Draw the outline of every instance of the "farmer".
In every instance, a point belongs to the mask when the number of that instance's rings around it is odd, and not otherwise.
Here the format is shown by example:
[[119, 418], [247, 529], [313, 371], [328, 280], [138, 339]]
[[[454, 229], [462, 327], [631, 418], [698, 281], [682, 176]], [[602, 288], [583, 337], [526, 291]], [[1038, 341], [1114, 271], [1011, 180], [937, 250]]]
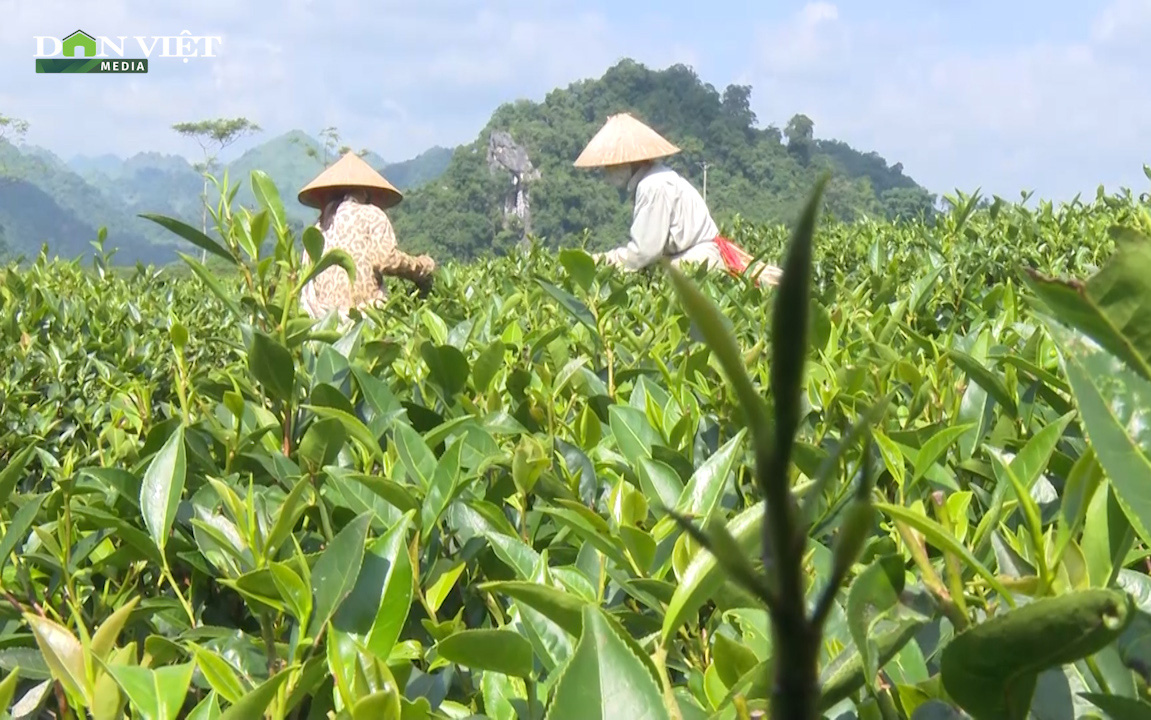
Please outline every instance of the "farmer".
[[[402, 194], [355, 153], [349, 152], [299, 191], [298, 199], [302, 204], [322, 210], [316, 226], [324, 236], [324, 252], [342, 248], [355, 262], [355, 281], [350, 283], [348, 273], [339, 266], [329, 267], [306, 285], [301, 292], [301, 305], [312, 318], [319, 318], [335, 309], [342, 320], [347, 320], [349, 309], [382, 303], [388, 297], [383, 284], [383, 275], [400, 277], [415, 283], [422, 298], [430, 291], [436, 262], [427, 255], [411, 256], [398, 249], [393, 226], [384, 211], [402, 201]], [[319, 260], [308, 256], [311, 263]]]
[[[702, 197], [689, 182], [662, 162], [663, 158], [676, 154], [681, 150], [627, 112], [610, 116], [604, 126], [590, 141], [573, 165], [582, 168], [604, 168], [608, 181], [635, 196], [629, 243], [604, 253], [597, 253], [594, 257], [631, 271], [642, 270], [666, 256], [676, 266], [686, 263], [704, 264], [714, 269], [724, 268], [733, 275], [743, 273], [752, 259], [746, 252], [722, 236]], [[757, 272], [759, 283], [776, 284], [781, 274], [780, 269], [769, 265]]]

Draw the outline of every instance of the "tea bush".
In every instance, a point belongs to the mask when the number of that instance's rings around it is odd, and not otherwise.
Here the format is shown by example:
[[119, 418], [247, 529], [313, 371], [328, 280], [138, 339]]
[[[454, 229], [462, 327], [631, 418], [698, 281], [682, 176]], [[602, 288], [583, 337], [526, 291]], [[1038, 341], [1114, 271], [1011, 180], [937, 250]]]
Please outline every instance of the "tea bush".
[[818, 221], [819, 186], [795, 229], [733, 227], [737, 241], [786, 267], [781, 286], [762, 289], [743, 279], [661, 271], [623, 276], [575, 247], [443, 267], [426, 302], [394, 286], [386, 307], [354, 314], [348, 327], [307, 319], [294, 299], [307, 277], [350, 258], [336, 251], [306, 266], [297, 241], [321, 256], [317, 230], [294, 239], [272, 184], [258, 171], [250, 178], [259, 209], [232, 211], [229, 191], [215, 210], [215, 238], [163, 217], [151, 218], [211, 254], [229, 273], [183, 257], [191, 274], [113, 272], [102, 253], [91, 268], [47, 258], [0, 270], [0, 616], [0, 705], [12, 718], [428, 718], [681, 720], [771, 718], [1147, 718], [1151, 598], [1151, 211], [1130, 193], [1035, 209], [959, 195], [933, 225]]

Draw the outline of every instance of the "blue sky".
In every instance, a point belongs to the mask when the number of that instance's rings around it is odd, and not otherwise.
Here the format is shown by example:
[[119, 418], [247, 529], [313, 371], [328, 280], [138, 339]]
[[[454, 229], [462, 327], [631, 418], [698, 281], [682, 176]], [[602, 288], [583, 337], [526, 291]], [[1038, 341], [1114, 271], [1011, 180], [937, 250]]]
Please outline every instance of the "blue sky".
[[[938, 0], [934, 2], [839, 0], [759, 3], [673, 0], [621, 3], [598, 0], [345, 0], [330, 4], [312, 0], [244, 0], [150, 1], [0, 0], [0, 59], [7, 69], [0, 84], [0, 112], [30, 121], [29, 141], [63, 155], [160, 151], [196, 156], [197, 146], [169, 129], [173, 122], [244, 114], [264, 126], [263, 138], [298, 128], [313, 132], [335, 124], [350, 144], [371, 148], [389, 160], [404, 160], [435, 144], [452, 145], [472, 140], [498, 104], [519, 98], [541, 99], [549, 89], [598, 74], [626, 55], [656, 68], [683, 61], [719, 89], [732, 82], [752, 84], [752, 103], [761, 123], [782, 125], [797, 111], [813, 118], [816, 134], [878, 152], [934, 192], [981, 189], [1014, 199], [1025, 189], [1058, 201], [1098, 187], [1149, 189], [1142, 168], [1151, 158], [1151, 0], [1049, 1]], [[216, 58], [153, 58], [149, 74], [127, 76], [35, 75], [33, 35], [64, 36], [78, 27], [94, 35], [217, 35], [223, 38]]]

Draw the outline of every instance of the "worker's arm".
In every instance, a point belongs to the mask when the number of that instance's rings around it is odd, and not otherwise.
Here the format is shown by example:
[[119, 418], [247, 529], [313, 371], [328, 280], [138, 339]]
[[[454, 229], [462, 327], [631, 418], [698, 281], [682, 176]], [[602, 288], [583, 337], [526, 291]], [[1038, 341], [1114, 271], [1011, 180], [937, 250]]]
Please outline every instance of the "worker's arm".
[[383, 262], [377, 264], [376, 271], [386, 275], [400, 277], [418, 284], [425, 282], [434, 272], [436, 266], [434, 260], [427, 255], [412, 256], [401, 251], [397, 248], [393, 248], [393, 250], [383, 258]]
[[371, 240], [374, 247], [378, 249], [373, 262], [374, 273], [406, 279], [419, 285], [426, 284], [435, 270], [435, 261], [428, 255], [412, 256], [398, 249], [393, 227], [383, 210], [373, 207], [372, 214], [374, 220]]
[[633, 271], [642, 269], [652, 264], [664, 254], [670, 230], [670, 207], [665, 193], [659, 188], [652, 189], [641, 186], [637, 190], [629, 243], [613, 252], [624, 267]]

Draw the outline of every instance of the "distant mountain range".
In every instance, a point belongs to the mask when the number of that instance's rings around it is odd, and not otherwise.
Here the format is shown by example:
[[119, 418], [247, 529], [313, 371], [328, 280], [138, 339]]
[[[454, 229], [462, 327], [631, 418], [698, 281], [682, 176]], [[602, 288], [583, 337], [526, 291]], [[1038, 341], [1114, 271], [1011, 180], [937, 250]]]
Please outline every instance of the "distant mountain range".
[[[177, 218], [198, 228], [202, 220], [203, 175], [185, 157], [145, 151], [125, 159], [113, 155], [77, 156], [65, 161], [48, 150], [35, 146], [16, 147], [0, 140], [0, 241], [11, 255], [35, 256], [46, 241], [51, 255], [69, 258], [90, 253], [100, 226], [108, 228], [108, 248], [117, 248], [116, 263], [165, 264], [176, 259], [172, 249], [191, 247], [167, 231], [136, 215], [140, 213], [156, 213]], [[296, 192], [336, 158], [329, 148], [326, 158], [324, 143], [302, 131], [294, 130], [259, 144], [226, 165], [230, 185], [240, 184], [234, 205], [255, 206], [249, 180], [251, 170], [259, 169], [269, 174], [283, 198], [288, 219], [299, 227], [314, 221], [315, 211], [296, 202]], [[407, 161], [391, 163], [368, 151], [363, 158], [405, 192], [440, 175], [446, 169], [453, 150], [436, 146]], [[222, 181], [223, 167], [212, 173]]]
[[[826, 171], [834, 175], [825, 195], [827, 212], [842, 219], [932, 216], [937, 197], [876, 153], [857, 150], [838, 140], [815, 138], [813, 120], [798, 113], [783, 127], [760, 127], [750, 104], [751, 86], [731, 85], [719, 91], [682, 64], [655, 71], [626, 58], [600, 76], [551, 91], [542, 102], [520, 100], [499, 106], [473, 142], [453, 149], [435, 147], [405, 162], [389, 163], [370, 151], [364, 158], [406, 193], [404, 202], [390, 211], [402, 247], [443, 259], [465, 259], [510, 251], [527, 232], [554, 246], [589, 230], [597, 247], [624, 242], [630, 220], [629, 205], [596, 174], [571, 167], [576, 155], [611, 113], [631, 111], [684, 150], [668, 162], [704, 191], [717, 221], [790, 222], [798, 213], [817, 177]], [[106, 155], [63, 160], [43, 148], [14, 146], [0, 140], [0, 251], [6, 241], [10, 253], [34, 257], [46, 241], [51, 254], [69, 258], [88, 253], [101, 225], [108, 228], [108, 246], [119, 249], [114, 262], [166, 264], [176, 259], [173, 249], [194, 247], [136, 214], [159, 213], [201, 226], [203, 176], [183, 157], [143, 151], [127, 159]], [[296, 192], [338, 156], [330, 144], [297, 130], [260, 143], [228, 165], [230, 183], [241, 185], [235, 202], [253, 208], [249, 177], [253, 168], [267, 172], [279, 190], [291, 222], [299, 229], [315, 220], [316, 212], [296, 202]]]

